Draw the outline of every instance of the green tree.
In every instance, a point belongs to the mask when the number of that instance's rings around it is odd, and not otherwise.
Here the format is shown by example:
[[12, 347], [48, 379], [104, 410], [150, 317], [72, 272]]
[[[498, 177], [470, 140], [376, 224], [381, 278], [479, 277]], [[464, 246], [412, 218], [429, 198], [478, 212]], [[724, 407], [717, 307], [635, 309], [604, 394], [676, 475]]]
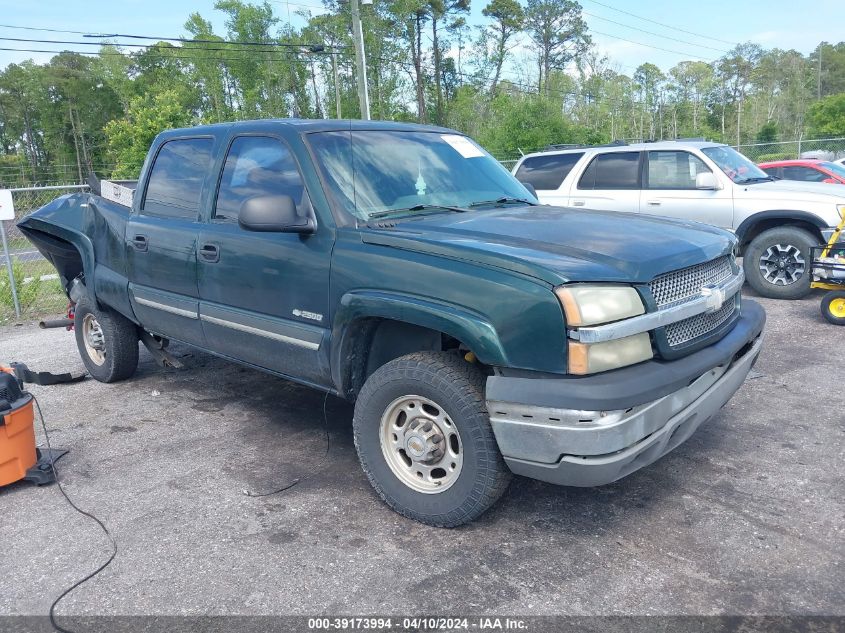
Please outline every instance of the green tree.
[[186, 126], [192, 123], [192, 114], [186, 111], [180, 102], [180, 94], [174, 90], [164, 90], [155, 95], [138, 96], [133, 99], [125, 116], [109, 122], [105, 127], [108, 152], [115, 166], [111, 177], [120, 178], [137, 178], [149, 148], [156, 135], [167, 129]]
[[808, 116], [810, 131], [815, 137], [840, 137], [845, 136], [845, 93], [830, 95], [812, 104], [809, 109]]
[[491, 0], [481, 12], [486, 17], [491, 18], [491, 23], [485, 27], [484, 32], [492, 41], [493, 48], [492, 59], [494, 70], [490, 91], [494, 95], [502, 73], [503, 68], [512, 47], [511, 42], [522, 30], [525, 22], [525, 15], [522, 7], [517, 0]]
[[541, 90], [549, 77], [552, 69], [564, 70], [567, 63], [575, 59], [586, 51], [591, 41], [587, 32], [587, 26], [582, 17], [580, 4], [574, 0], [527, 0], [525, 27], [536, 49], [536, 60], [538, 71], [538, 86]]

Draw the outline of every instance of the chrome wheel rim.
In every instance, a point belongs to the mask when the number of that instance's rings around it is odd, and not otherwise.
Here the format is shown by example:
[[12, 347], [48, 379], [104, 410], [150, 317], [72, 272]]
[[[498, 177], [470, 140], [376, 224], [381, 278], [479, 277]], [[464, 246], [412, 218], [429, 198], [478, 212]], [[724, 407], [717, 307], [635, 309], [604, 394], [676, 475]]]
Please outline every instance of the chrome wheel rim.
[[435, 494], [445, 491], [457, 481], [461, 473], [463, 461], [463, 447], [457, 427], [442, 407], [430, 399], [415, 395], [408, 395], [396, 399], [386, 408], [380, 422], [380, 442], [383, 455], [393, 474], [404, 484], [415, 491], [427, 494]]
[[86, 351], [89, 357], [96, 365], [101, 366], [105, 361], [105, 354], [104, 335], [101, 327], [94, 315], [90, 314], [86, 314], [83, 319], [82, 328], [83, 339]]
[[765, 280], [774, 285], [790, 285], [798, 281], [805, 274], [806, 263], [801, 251], [797, 246], [790, 244], [776, 244], [769, 247], [761, 256], [759, 262], [759, 268]]

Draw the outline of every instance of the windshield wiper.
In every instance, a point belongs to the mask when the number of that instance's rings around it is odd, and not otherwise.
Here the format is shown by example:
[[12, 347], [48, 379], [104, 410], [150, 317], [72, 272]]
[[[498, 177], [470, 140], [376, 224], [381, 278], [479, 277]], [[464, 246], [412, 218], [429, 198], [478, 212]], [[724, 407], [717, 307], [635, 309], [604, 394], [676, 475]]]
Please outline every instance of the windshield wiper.
[[479, 201], [473, 202], [466, 206], [471, 208], [484, 205], [514, 203], [518, 203], [533, 206], [538, 206], [538, 203], [525, 199], [505, 196], [494, 200]]
[[774, 181], [775, 179], [769, 175], [764, 177], [751, 177], [742, 179], [736, 181], [736, 184], [748, 184], [757, 182], [761, 182]]
[[469, 209], [463, 207], [435, 204], [419, 204], [404, 208], [391, 209], [369, 213], [367, 220], [382, 218], [403, 213], [425, 211], [441, 209], [461, 213], [467, 212]]

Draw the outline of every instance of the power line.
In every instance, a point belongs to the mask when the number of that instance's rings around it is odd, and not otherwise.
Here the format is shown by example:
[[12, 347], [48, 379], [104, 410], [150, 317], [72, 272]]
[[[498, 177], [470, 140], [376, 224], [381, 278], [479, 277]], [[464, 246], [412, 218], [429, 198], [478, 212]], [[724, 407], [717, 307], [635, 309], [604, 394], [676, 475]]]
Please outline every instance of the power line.
[[652, 23], [672, 30], [677, 31], [705, 39], [715, 41], [735, 47], [737, 43], [698, 33], [667, 24], [621, 9], [612, 6], [596, 0], [586, 0], [589, 2], [643, 21]]
[[228, 43], [248, 46], [305, 48], [312, 47], [322, 47], [322, 44], [289, 43], [277, 42], [236, 41], [196, 39], [150, 36], [131, 34], [85, 34], [84, 37], [106, 39], [122, 38], [127, 39], [136, 39], [162, 41], [184, 43], [209, 43], [213, 44]]
[[710, 59], [697, 55], [685, 52], [664, 48], [625, 38], [605, 33], [591, 29], [591, 32], [599, 35], [645, 47], [675, 54], [685, 57], [692, 57], [702, 61], [710, 62]]
[[698, 44], [687, 40], [676, 38], [633, 26], [606, 18], [583, 10], [584, 14], [594, 18], [647, 34], [684, 44], [712, 50], [721, 53], [728, 53], [727, 50], [717, 48], [702, 44]]
[[[167, 45], [149, 44], [137, 44], [118, 42], [99, 42], [64, 40], [48, 40], [21, 38], [0, 37], [0, 41], [8, 41], [34, 43], [49, 44], [67, 44], [93, 46], [105, 46], [109, 45], [117, 47], [155, 49], [178, 51], [183, 50], [191, 50], [237, 52], [267, 52], [282, 53], [297, 52], [285, 50], [281, 51], [262, 50], [258, 50], [250, 48], [235, 48], [226, 46], [217, 48], [209, 47], [197, 47], [197, 48], [185, 46], [180, 47]], [[203, 43], [228, 44], [223, 40], [186, 40], [185, 44], [194, 43]], [[324, 52], [321, 50], [310, 50], [309, 53]], [[268, 44], [265, 48], [272, 48], [272, 44]], [[303, 46], [299, 48], [307, 48], [309, 47]]]
[[[117, 56], [125, 58], [129, 58], [129, 56], [120, 52], [98, 51], [53, 50], [29, 48], [20, 48], [0, 47], [0, 51], [43, 53], [58, 55], [64, 53], [69, 53], [87, 56]], [[204, 60], [200, 56], [194, 55], [173, 55], [153, 52], [152, 54], [164, 59], [181, 59], [191, 61], [225, 61], [242, 62], [246, 59], [243, 57], [237, 57], [211, 56]], [[298, 53], [292, 52], [288, 57], [281, 57], [265, 58], [260, 61], [290, 61], [293, 59], [298, 59]], [[180, 51], [195, 50], [199, 52], [205, 50], [198, 48], [175, 47], [170, 50]], [[273, 51], [264, 51], [256, 50], [250, 52], [264, 52], [269, 53]]]

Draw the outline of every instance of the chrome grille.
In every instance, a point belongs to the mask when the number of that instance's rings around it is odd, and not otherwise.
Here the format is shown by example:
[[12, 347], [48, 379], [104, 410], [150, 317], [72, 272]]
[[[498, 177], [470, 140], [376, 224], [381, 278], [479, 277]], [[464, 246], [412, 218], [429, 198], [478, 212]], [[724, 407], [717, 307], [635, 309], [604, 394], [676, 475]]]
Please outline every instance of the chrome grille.
[[733, 274], [730, 257], [726, 255], [710, 261], [687, 268], [663, 274], [657, 277], [649, 284], [651, 292], [659, 309], [683, 302], [699, 295], [704, 286], [719, 284], [728, 278]]
[[725, 302], [722, 307], [714, 312], [700, 314], [666, 326], [665, 331], [669, 345], [674, 347], [703, 336], [717, 328], [728, 320], [736, 310], [736, 294]]

